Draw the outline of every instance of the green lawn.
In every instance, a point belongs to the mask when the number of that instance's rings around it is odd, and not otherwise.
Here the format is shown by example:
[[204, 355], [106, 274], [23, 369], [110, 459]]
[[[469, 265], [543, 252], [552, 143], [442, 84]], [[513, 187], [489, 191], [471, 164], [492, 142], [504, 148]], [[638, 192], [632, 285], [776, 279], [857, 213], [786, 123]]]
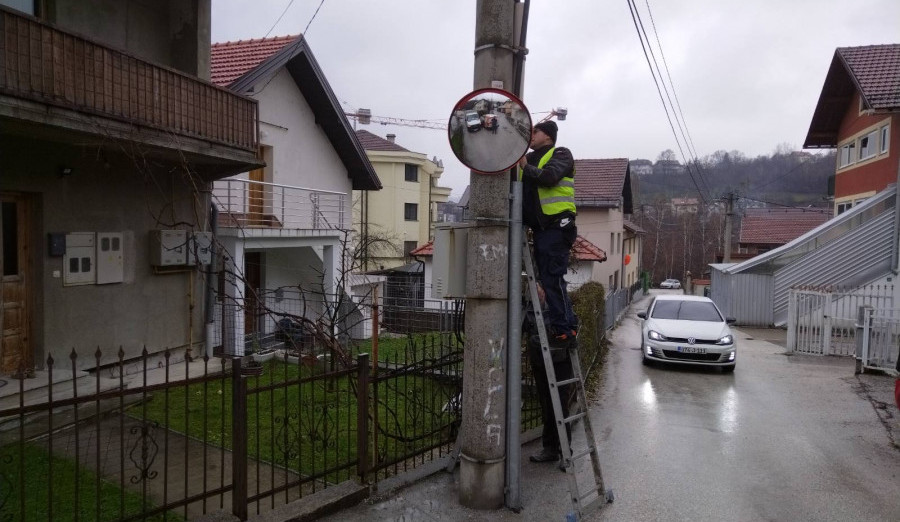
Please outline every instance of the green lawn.
[[[99, 494], [99, 516], [97, 509], [97, 474], [82, 467], [76, 471], [75, 462], [55, 455], [51, 458], [45, 448], [28, 443], [24, 447], [24, 486], [20, 489], [19, 472], [18, 445], [10, 445], [0, 449], [0, 520], [10, 520], [30, 522], [44, 522], [50, 519], [51, 504], [53, 521], [86, 520], [118, 520], [123, 516], [121, 501], [124, 494], [124, 517], [133, 516], [141, 513], [143, 504], [140, 493], [120, 489], [118, 484], [101, 479]], [[162, 514], [145, 519], [153, 521], [179, 521], [184, 520], [180, 515], [169, 512], [165, 518]], [[20, 496], [24, 490], [25, 494], [24, 518], [21, 511]], [[51, 485], [53, 497], [51, 502], [49, 498]], [[152, 509], [152, 505], [146, 504], [145, 508]], [[78, 490], [76, 503], [76, 486]]]
[[[298, 382], [301, 378], [311, 377], [322, 370], [272, 360], [265, 363], [263, 376], [248, 378], [247, 419], [247, 445], [250, 456], [308, 475], [315, 474], [337, 465], [354, 463], [357, 455], [357, 404], [354, 379], [347, 377], [326, 381]], [[436, 443], [443, 437], [449, 437], [449, 426], [455, 417], [442, 409], [457, 392], [452, 383], [411, 374], [379, 385], [379, 459], [388, 460]], [[158, 422], [162, 426], [215, 446], [231, 449], [232, 412], [231, 381], [229, 377], [224, 380], [156, 392], [150, 401], [129, 410], [129, 415]], [[336, 482], [347, 479], [356, 470], [354, 465], [350, 469], [329, 475], [327, 480]], [[255, 391], [273, 386], [273, 390]]]

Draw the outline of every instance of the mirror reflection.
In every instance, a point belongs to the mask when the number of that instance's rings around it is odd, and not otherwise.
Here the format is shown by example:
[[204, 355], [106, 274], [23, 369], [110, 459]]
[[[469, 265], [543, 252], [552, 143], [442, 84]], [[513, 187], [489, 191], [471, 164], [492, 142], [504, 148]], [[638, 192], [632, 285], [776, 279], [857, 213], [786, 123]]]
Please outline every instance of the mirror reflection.
[[484, 173], [495, 173], [507, 171], [527, 152], [531, 133], [532, 122], [529, 112], [521, 101], [509, 92], [497, 89], [483, 89], [477, 90], [462, 98], [453, 109], [448, 124], [448, 132], [451, 148], [458, 159], [470, 169]]

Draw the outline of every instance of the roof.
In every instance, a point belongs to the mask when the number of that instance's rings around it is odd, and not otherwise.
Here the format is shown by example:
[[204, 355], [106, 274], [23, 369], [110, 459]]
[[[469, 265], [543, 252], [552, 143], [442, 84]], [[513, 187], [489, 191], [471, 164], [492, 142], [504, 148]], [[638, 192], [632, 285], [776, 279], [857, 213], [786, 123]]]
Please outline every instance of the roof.
[[[593, 261], [602, 262], [607, 259], [606, 253], [601, 249], [583, 237], [578, 235], [572, 247], [572, 251], [576, 259], [580, 261]], [[434, 251], [433, 240], [411, 251], [409, 255], [417, 257], [426, 257], [434, 255]]]
[[379, 190], [382, 185], [348, 121], [339, 103], [303, 35], [269, 38], [213, 44], [211, 48], [211, 76], [213, 82], [239, 94], [248, 95], [259, 94], [255, 90], [259, 84], [264, 84], [283, 69], [287, 70], [311, 109], [316, 122], [323, 130], [347, 170], [354, 190]]
[[575, 192], [576, 206], [599, 208], [616, 208], [622, 205], [626, 214], [632, 213], [632, 200], [629, 163], [626, 158], [616, 158], [612, 159], [575, 159]]
[[739, 243], [748, 244], [782, 245], [796, 238], [831, 219], [832, 215], [831, 209], [776, 208], [771, 209], [746, 209], [740, 228]]
[[211, 45], [211, 82], [222, 87], [227, 87], [237, 79], [258, 66], [289, 43], [297, 39], [299, 35], [246, 40], [233, 42], [215, 43]]
[[818, 100], [804, 145], [805, 148], [824, 147], [832, 148], [837, 146], [840, 125], [850, 102], [857, 91], [861, 94], [864, 108], [880, 112], [900, 112], [900, 44], [889, 44], [854, 47], [837, 48], [826, 76], [822, 91]]
[[602, 262], [607, 260], [607, 254], [601, 249], [583, 237], [578, 235], [572, 247], [572, 251], [576, 259], [580, 261], [593, 261]]
[[646, 231], [641, 227], [629, 220], [623, 220], [623, 228], [628, 231], [635, 234], [646, 234]]
[[409, 150], [395, 143], [374, 134], [366, 130], [357, 130], [356, 133], [358, 139], [364, 150], [371, 151], [411, 152]]

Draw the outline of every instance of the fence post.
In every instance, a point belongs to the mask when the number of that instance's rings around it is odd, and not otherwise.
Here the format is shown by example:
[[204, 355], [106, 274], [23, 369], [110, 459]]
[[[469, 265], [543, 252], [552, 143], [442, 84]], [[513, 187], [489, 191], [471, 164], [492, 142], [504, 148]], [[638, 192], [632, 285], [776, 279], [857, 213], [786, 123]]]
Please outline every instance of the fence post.
[[241, 357], [234, 357], [232, 361], [232, 498], [232, 513], [242, 521], [248, 520], [247, 498], [248, 494], [247, 435], [246, 393], [246, 383], [241, 374]]
[[867, 363], [869, 343], [871, 314], [870, 313], [871, 307], [867, 305], [859, 305], [856, 324], [856, 357], [855, 374], [859, 374], [864, 372], [864, 368]]
[[368, 447], [369, 441], [368, 419], [369, 411], [369, 354], [363, 353], [358, 355], [357, 360], [357, 456], [358, 460], [357, 471], [360, 482], [364, 484], [367, 482], [367, 473], [369, 465]]
[[786, 347], [788, 353], [794, 353], [797, 341], [797, 331], [798, 321], [797, 290], [791, 287], [788, 294], [788, 309], [787, 330]]

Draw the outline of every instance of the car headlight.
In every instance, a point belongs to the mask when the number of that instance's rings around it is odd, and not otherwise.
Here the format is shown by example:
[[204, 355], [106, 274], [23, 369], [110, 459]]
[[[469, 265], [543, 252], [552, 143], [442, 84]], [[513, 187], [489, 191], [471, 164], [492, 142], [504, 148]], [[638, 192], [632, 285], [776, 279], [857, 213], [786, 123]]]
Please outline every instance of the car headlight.
[[730, 334], [724, 336], [717, 340], [716, 344], [719, 345], [728, 345], [733, 344], [733, 336]]
[[659, 341], [666, 341], [667, 339], [666, 337], [658, 332], [649, 329], [648, 334], [648, 338], [652, 340]]

